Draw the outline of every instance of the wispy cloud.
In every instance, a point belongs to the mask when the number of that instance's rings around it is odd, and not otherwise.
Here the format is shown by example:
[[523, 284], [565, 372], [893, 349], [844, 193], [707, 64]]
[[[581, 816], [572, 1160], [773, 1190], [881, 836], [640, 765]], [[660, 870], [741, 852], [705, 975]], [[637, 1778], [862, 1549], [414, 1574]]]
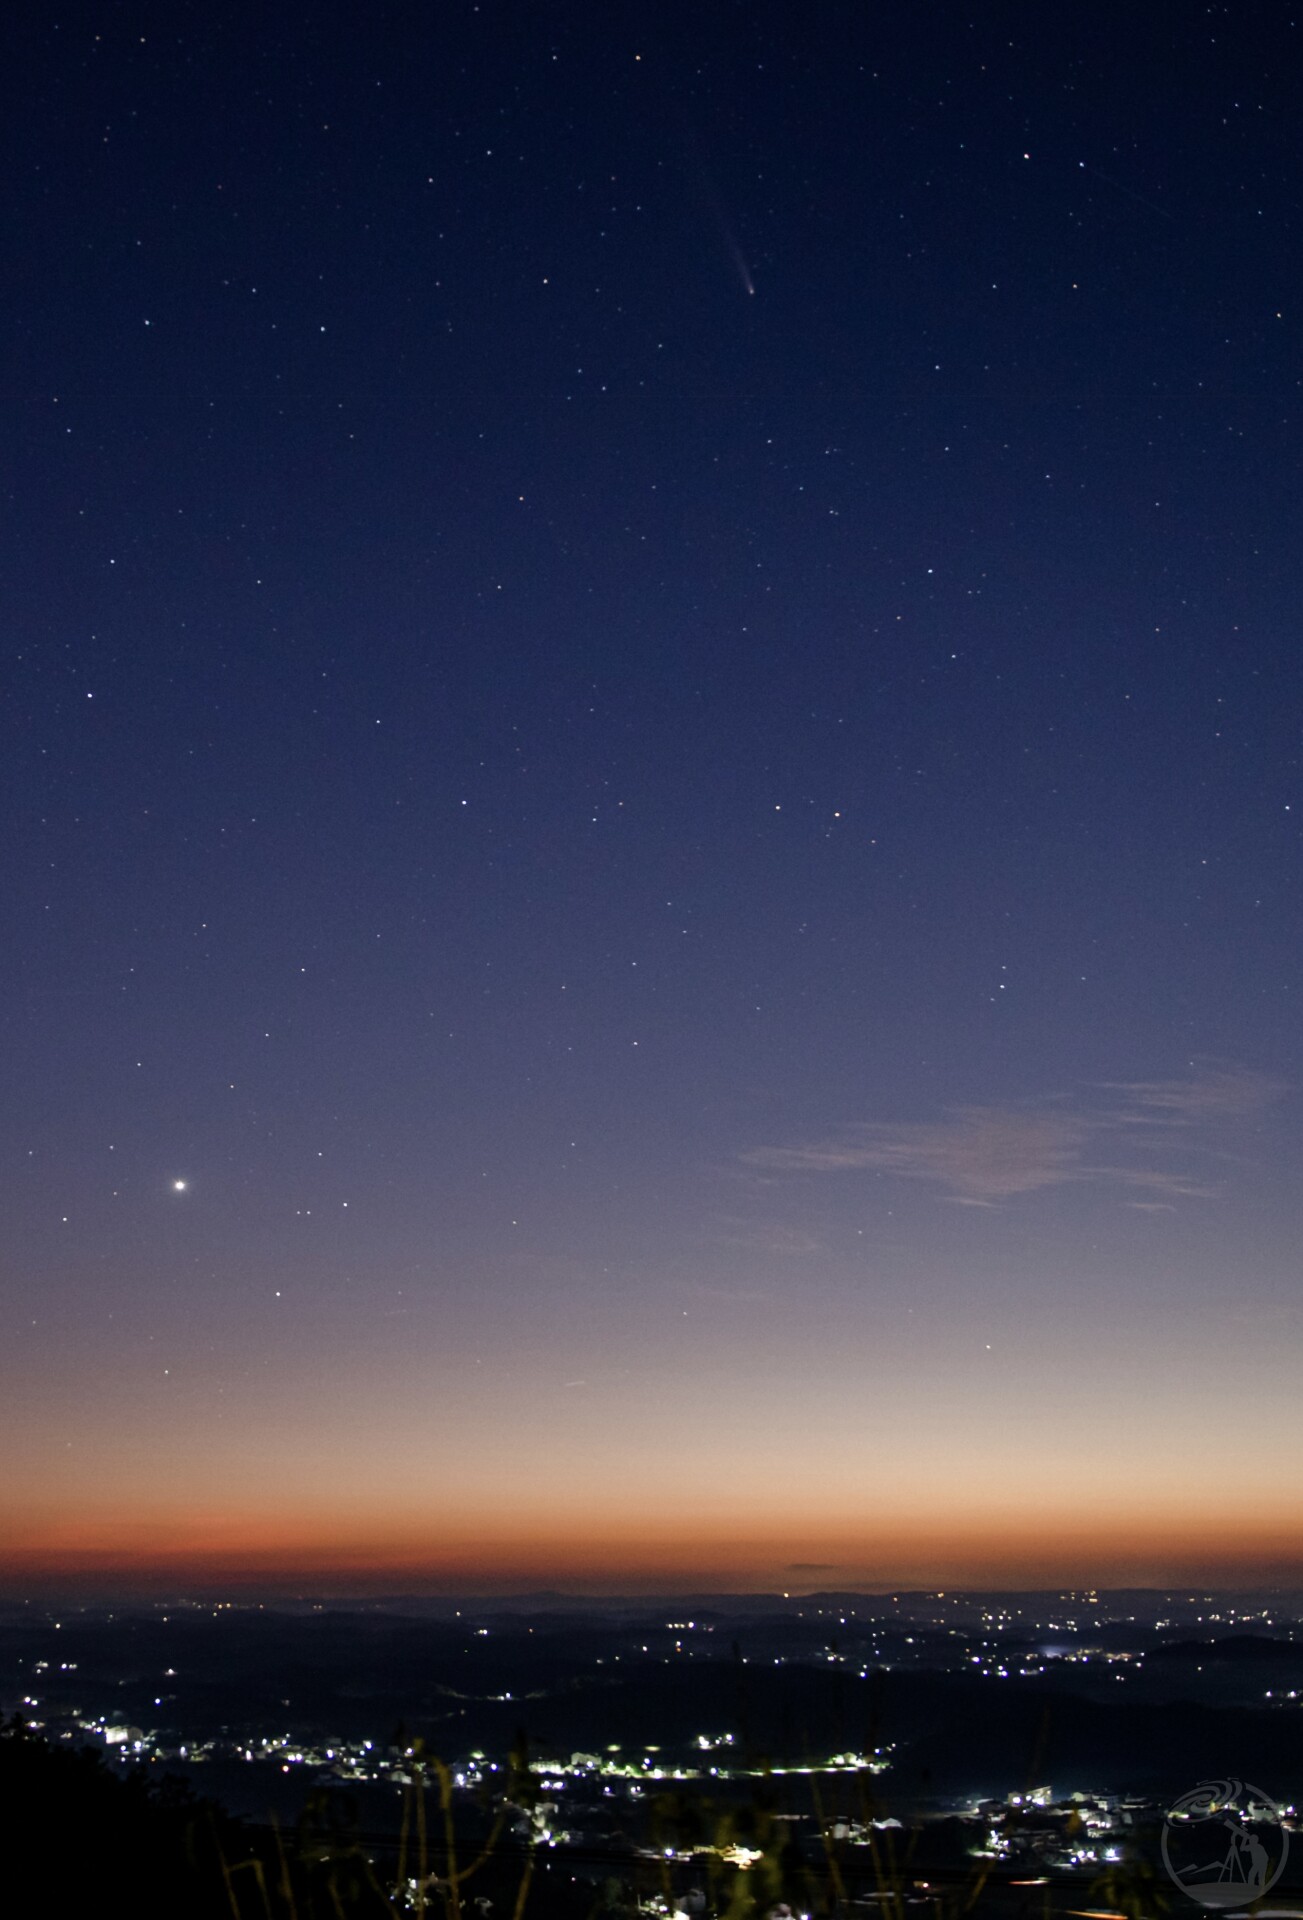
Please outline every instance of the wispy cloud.
[[1169, 1206], [1181, 1198], [1214, 1198], [1220, 1189], [1208, 1180], [1154, 1166], [1131, 1167], [1102, 1165], [1082, 1167], [1076, 1177], [1110, 1183], [1156, 1196], [1155, 1200], [1147, 1203], [1136, 1201], [1131, 1204], [1159, 1204]]
[[777, 1171], [808, 1172], [876, 1171], [939, 1183], [955, 1198], [982, 1204], [1075, 1178], [1087, 1131], [1075, 1117], [1061, 1113], [983, 1106], [954, 1109], [936, 1123], [869, 1123], [851, 1127], [831, 1139], [791, 1147], [759, 1148], [744, 1156], [749, 1163]]
[[[747, 1165], [773, 1173], [814, 1174], [865, 1171], [930, 1183], [951, 1203], [986, 1207], [1049, 1187], [1089, 1183], [1117, 1188], [1129, 1204], [1146, 1210], [1169, 1209], [1184, 1200], [1214, 1197], [1219, 1189], [1208, 1177], [1207, 1160], [1223, 1155], [1233, 1123], [1259, 1115], [1288, 1090], [1285, 1082], [1249, 1069], [1211, 1063], [1182, 1080], [1114, 1083], [1038, 1104], [958, 1106], [931, 1123], [861, 1121], [828, 1137], [789, 1145], [754, 1148], [742, 1156]], [[1115, 1097], [1106, 1105], [1099, 1101], [1101, 1092]]]
[[826, 1242], [812, 1233], [780, 1223], [754, 1223], [731, 1216], [725, 1216], [721, 1223], [721, 1230], [713, 1236], [713, 1243], [779, 1259], [801, 1259], [826, 1252]]
[[1250, 1069], [1208, 1063], [1186, 1080], [1119, 1082], [1103, 1082], [1101, 1090], [1122, 1095], [1123, 1105], [1111, 1116], [1117, 1124], [1196, 1126], [1219, 1120], [1251, 1117], [1262, 1112], [1288, 1091], [1288, 1082]]

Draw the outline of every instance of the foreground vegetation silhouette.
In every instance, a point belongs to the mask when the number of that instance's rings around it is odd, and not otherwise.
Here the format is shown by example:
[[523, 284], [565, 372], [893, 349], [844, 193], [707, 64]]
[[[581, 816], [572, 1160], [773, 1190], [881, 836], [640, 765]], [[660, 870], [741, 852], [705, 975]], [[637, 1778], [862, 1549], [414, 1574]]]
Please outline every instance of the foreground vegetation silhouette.
[[[0, 1797], [13, 1837], [0, 1887], [7, 1912], [130, 1914], [133, 1920], [391, 1920], [412, 1914], [438, 1920], [526, 1920], [613, 1920], [662, 1915], [663, 1920], [791, 1920], [791, 1916], [845, 1916], [865, 1901], [863, 1852], [851, 1876], [843, 1835], [848, 1814], [868, 1841], [872, 1909], [885, 1920], [958, 1920], [984, 1904], [990, 1864], [978, 1860], [944, 1886], [919, 1880], [915, 1833], [882, 1824], [872, 1775], [864, 1771], [851, 1783], [855, 1804], [830, 1814], [816, 1780], [809, 1782], [823, 1852], [814, 1859], [791, 1846], [771, 1780], [756, 1778], [746, 1799], [720, 1799], [675, 1787], [649, 1804], [648, 1848], [595, 1882], [547, 1871], [565, 1859], [546, 1850], [547, 1806], [522, 1744], [476, 1806], [456, 1805], [451, 1770], [418, 1740], [406, 1748], [400, 1818], [389, 1835], [360, 1834], [347, 1796], [327, 1787], [311, 1793], [293, 1830], [241, 1822], [178, 1778], [116, 1768], [95, 1751], [50, 1745], [17, 1717], [0, 1727]], [[1127, 1863], [1116, 1866], [1091, 1889], [1122, 1920], [1158, 1920], [1168, 1905], [1151, 1872]], [[36, 1906], [31, 1901], [34, 1861], [39, 1889]]]

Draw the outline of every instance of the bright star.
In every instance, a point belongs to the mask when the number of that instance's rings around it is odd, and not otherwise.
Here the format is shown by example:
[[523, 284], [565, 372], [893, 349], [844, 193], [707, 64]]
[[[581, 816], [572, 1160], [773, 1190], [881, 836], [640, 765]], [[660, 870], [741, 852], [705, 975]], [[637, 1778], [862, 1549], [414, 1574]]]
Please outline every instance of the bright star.
[[187, 1188], [188, 1183], [183, 1179], [177, 1179], [172, 1182], [174, 1192], [184, 1192]]

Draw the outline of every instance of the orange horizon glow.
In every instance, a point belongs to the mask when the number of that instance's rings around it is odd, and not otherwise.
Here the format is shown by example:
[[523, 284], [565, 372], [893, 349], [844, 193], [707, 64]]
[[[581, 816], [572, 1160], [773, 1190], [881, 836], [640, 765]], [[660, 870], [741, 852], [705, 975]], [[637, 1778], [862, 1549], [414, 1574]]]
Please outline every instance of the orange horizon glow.
[[[837, 1344], [794, 1305], [746, 1316], [704, 1302], [689, 1360], [676, 1357], [661, 1313], [627, 1349], [591, 1315], [502, 1336], [488, 1368], [477, 1365], [475, 1343], [381, 1319], [345, 1353], [309, 1326], [286, 1361], [261, 1371], [245, 1351], [231, 1386], [199, 1370], [180, 1387], [69, 1352], [56, 1390], [0, 1407], [0, 1439], [12, 1468], [0, 1495], [0, 1591], [66, 1589], [484, 1593], [551, 1589], [595, 1593], [1303, 1586], [1303, 1514], [1296, 1484], [1296, 1357], [1288, 1340], [1265, 1350], [1254, 1321], [1229, 1321], [1216, 1347], [1191, 1339], [1188, 1322], [1132, 1314], [1123, 1340], [1104, 1314], [1072, 1331], [1026, 1314], [1017, 1338], [989, 1346], [959, 1309], [936, 1327], [847, 1321]], [[1210, 1411], [1252, 1376], [1255, 1388], [1210, 1444]]]
[[1035, 1520], [997, 1527], [902, 1521], [837, 1533], [722, 1531], [700, 1523], [640, 1525], [612, 1520], [599, 1528], [552, 1527], [544, 1520], [510, 1528], [453, 1523], [436, 1530], [427, 1524], [338, 1530], [281, 1517], [213, 1513], [81, 1524], [67, 1518], [30, 1525], [0, 1548], [0, 1587], [12, 1591], [56, 1584], [157, 1588], [191, 1584], [271, 1591], [306, 1582], [334, 1592], [501, 1592], [559, 1589], [580, 1593], [767, 1592], [828, 1590], [1236, 1587], [1303, 1583], [1298, 1528], [1264, 1519], [1217, 1528], [1215, 1543], [1188, 1517], [1163, 1527], [1149, 1520], [1123, 1526]]

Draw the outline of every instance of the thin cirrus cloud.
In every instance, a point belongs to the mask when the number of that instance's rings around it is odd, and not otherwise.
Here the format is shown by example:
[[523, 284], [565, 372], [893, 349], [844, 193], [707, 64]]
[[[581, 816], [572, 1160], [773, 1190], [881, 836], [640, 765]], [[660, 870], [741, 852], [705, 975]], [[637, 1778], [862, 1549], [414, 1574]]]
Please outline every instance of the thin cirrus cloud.
[[777, 1223], [756, 1224], [731, 1216], [724, 1216], [721, 1223], [721, 1231], [714, 1236], [714, 1244], [782, 1259], [799, 1259], [817, 1255], [827, 1250], [825, 1241], [814, 1234]]
[[793, 1145], [755, 1148], [741, 1156], [748, 1165], [777, 1174], [870, 1172], [929, 1183], [952, 1203], [987, 1207], [1050, 1187], [1085, 1183], [1115, 1188], [1128, 1205], [1147, 1211], [1169, 1210], [1189, 1198], [1213, 1198], [1220, 1189], [1209, 1176], [1208, 1163], [1226, 1157], [1235, 1123], [1258, 1116], [1287, 1091], [1285, 1083], [1250, 1069], [1211, 1065], [1182, 1080], [1109, 1083], [1044, 1105], [981, 1105], [950, 1108], [936, 1122], [868, 1122], [851, 1125], [826, 1138]]
[[1243, 1067], [1209, 1066], [1187, 1080], [1102, 1083], [1101, 1091], [1121, 1094], [1124, 1104], [1111, 1115], [1117, 1125], [1192, 1127], [1222, 1119], [1231, 1120], [1251, 1117], [1265, 1110], [1288, 1091], [1288, 1083], [1272, 1076]]

